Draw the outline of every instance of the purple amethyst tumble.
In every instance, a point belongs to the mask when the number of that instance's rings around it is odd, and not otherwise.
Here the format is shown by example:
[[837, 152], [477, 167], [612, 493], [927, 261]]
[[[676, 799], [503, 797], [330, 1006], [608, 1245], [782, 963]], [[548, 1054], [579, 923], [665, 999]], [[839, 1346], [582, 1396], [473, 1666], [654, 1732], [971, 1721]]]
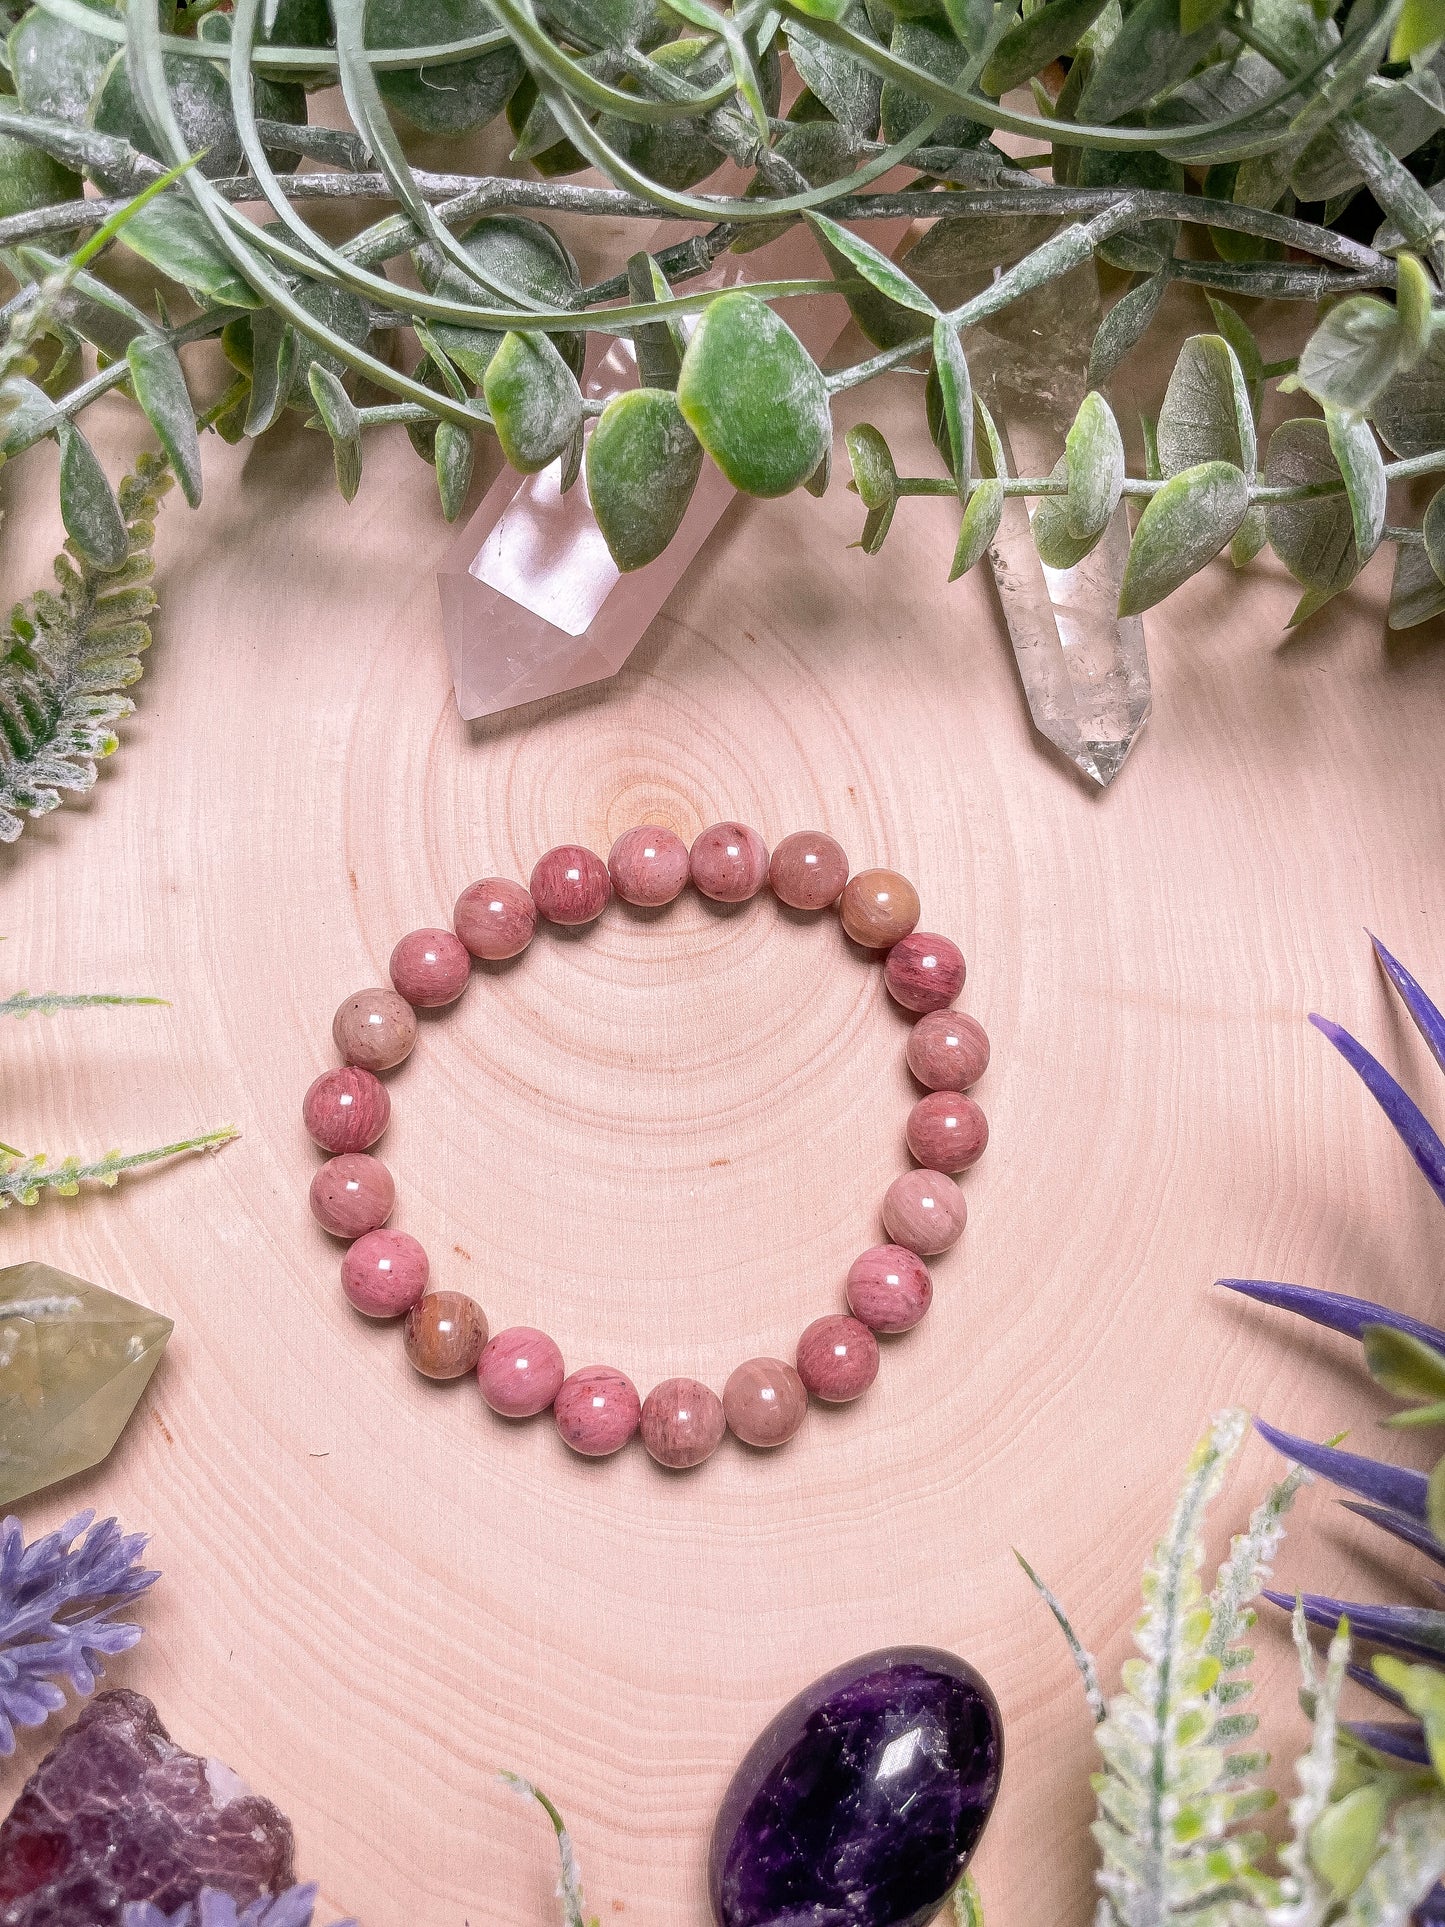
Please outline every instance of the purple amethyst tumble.
[[980, 1674], [963, 1660], [939, 1649], [906, 1647], [874, 1652], [839, 1667], [809, 1686], [781, 1711], [753, 1744], [727, 1790], [715, 1824], [710, 1855], [710, 1899], [718, 1927], [924, 1927], [960, 1878], [981, 1836], [998, 1792], [1003, 1758], [1003, 1729], [994, 1696]]

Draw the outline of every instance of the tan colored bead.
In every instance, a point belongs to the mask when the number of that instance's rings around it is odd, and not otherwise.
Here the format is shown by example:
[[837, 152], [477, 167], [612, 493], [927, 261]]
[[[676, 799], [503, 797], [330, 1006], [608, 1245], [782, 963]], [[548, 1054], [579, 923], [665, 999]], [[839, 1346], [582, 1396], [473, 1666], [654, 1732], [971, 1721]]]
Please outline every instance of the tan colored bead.
[[743, 1443], [756, 1448], [770, 1448], [783, 1444], [796, 1434], [807, 1412], [807, 1392], [795, 1368], [783, 1361], [771, 1358], [753, 1358], [738, 1366], [728, 1378], [722, 1400], [728, 1426]]
[[345, 1063], [373, 1072], [392, 1068], [407, 1058], [417, 1037], [417, 1021], [411, 1005], [392, 988], [365, 988], [342, 1001], [333, 1020], [333, 1039]]
[[407, 1314], [403, 1336], [407, 1357], [418, 1372], [432, 1379], [447, 1380], [461, 1377], [475, 1370], [488, 1336], [487, 1319], [479, 1306], [467, 1295], [450, 1289], [426, 1294], [416, 1302]]
[[900, 874], [884, 869], [862, 871], [848, 881], [842, 893], [839, 905], [840, 916], [847, 935], [861, 946], [872, 949], [889, 949], [914, 930], [921, 914], [920, 901], [915, 887]]
[[885, 1194], [882, 1209], [883, 1222], [891, 1240], [924, 1257], [941, 1254], [959, 1241], [966, 1223], [967, 1211], [963, 1193], [950, 1177], [933, 1169], [918, 1169], [896, 1178]]
[[670, 1469], [689, 1469], [703, 1462], [716, 1449], [726, 1428], [723, 1404], [710, 1388], [690, 1378], [672, 1378], [661, 1383], [650, 1392], [641, 1410], [640, 1429], [645, 1448], [657, 1463]]

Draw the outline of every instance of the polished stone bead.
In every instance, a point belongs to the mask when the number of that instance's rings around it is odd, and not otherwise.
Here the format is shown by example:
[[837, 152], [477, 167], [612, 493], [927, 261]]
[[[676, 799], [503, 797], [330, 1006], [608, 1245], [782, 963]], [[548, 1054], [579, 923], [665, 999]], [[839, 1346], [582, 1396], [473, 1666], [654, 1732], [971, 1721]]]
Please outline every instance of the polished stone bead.
[[797, 1373], [811, 1395], [829, 1403], [845, 1403], [861, 1395], [875, 1380], [879, 1367], [879, 1352], [875, 1336], [859, 1319], [841, 1314], [829, 1314], [812, 1322], [803, 1333], [797, 1348]]
[[957, 1243], [966, 1224], [967, 1210], [962, 1192], [949, 1176], [933, 1169], [920, 1169], [903, 1174], [890, 1185], [883, 1200], [882, 1218], [890, 1239], [924, 1257], [939, 1255]]
[[551, 1406], [566, 1377], [562, 1354], [552, 1339], [535, 1328], [515, 1327], [498, 1332], [484, 1347], [477, 1365], [479, 1388], [487, 1404], [498, 1413], [509, 1418], [533, 1417]]
[[350, 1303], [359, 1311], [372, 1318], [395, 1318], [409, 1311], [425, 1292], [430, 1268], [424, 1247], [407, 1233], [380, 1228], [362, 1236], [347, 1251], [342, 1261], [341, 1276], [343, 1290]]
[[689, 1469], [701, 1463], [715, 1451], [727, 1427], [722, 1402], [710, 1388], [691, 1378], [679, 1377], [663, 1381], [650, 1392], [641, 1409], [640, 1430], [644, 1446], [657, 1463], [669, 1469]]
[[979, 1160], [987, 1144], [989, 1133], [985, 1115], [974, 1100], [958, 1092], [930, 1092], [915, 1104], [907, 1120], [906, 1137], [910, 1152], [922, 1165], [949, 1174], [961, 1172]]
[[889, 1244], [872, 1247], [855, 1259], [846, 1279], [847, 1300], [854, 1316], [874, 1332], [897, 1333], [911, 1329], [922, 1319], [931, 1304], [933, 1287], [927, 1267], [916, 1253], [901, 1245]]
[[977, 1671], [952, 1653], [904, 1646], [868, 1654], [830, 1672], [792, 1700], [765, 1728], [732, 1778], [714, 1825], [709, 1864], [710, 1905], [718, 1927], [921, 1927], [938, 1912], [977, 1847], [997, 1795], [1003, 1764], [1003, 1726], [993, 1694]]
[[727, 1425], [744, 1444], [759, 1448], [771, 1448], [789, 1441], [802, 1425], [807, 1409], [807, 1392], [794, 1367], [781, 1360], [763, 1357], [748, 1360], [733, 1371], [724, 1387], [723, 1404]]
[[171, 1739], [150, 1701], [134, 1691], [108, 1690], [89, 1702], [36, 1768], [0, 1828], [0, 1921], [7, 1927], [121, 1927], [129, 1904], [151, 1903], [165, 1919], [187, 1917], [203, 1886], [229, 1894], [250, 1920], [251, 1906], [293, 1886], [294, 1832], [285, 1815], [269, 1800], [253, 1793], [226, 1763], [188, 1753]]
[[395, 1183], [389, 1170], [379, 1159], [363, 1153], [348, 1153], [331, 1159], [315, 1173], [310, 1189], [310, 1207], [317, 1222], [332, 1235], [350, 1240], [381, 1227], [390, 1215], [395, 1203]]
[[713, 901], [732, 905], [750, 899], [760, 891], [768, 875], [769, 853], [759, 833], [736, 822], [722, 822], [703, 830], [693, 843], [690, 854], [690, 875], [699, 891]]
[[982, 1076], [989, 1063], [990, 1045], [983, 1027], [970, 1015], [947, 1011], [925, 1015], [912, 1027], [906, 1049], [908, 1065], [918, 1081], [933, 1090], [967, 1090]]
[[862, 871], [848, 881], [839, 900], [840, 917], [847, 935], [860, 946], [872, 949], [890, 949], [913, 931], [922, 910], [914, 885], [897, 873], [883, 869]]
[[503, 961], [519, 955], [531, 941], [537, 922], [537, 908], [528, 890], [513, 880], [487, 877], [468, 886], [457, 899], [453, 915], [455, 933], [473, 957], [487, 961]]
[[837, 901], [848, 879], [848, 858], [835, 839], [821, 832], [803, 831], [787, 835], [773, 851], [767, 877], [774, 893], [784, 904], [801, 911], [818, 911], [828, 908]]
[[548, 851], [535, 866], [529, 884], [539, 915], [561, 926], [580, 926], [595, 920], [606, 907], [612, 891], [606, 864], [593, 852], [583, 846], [563, 845]]
[[554, 1420], [564, 1441], [582, 1456], [596, 1457], [609, 1455], [627, 1444], [640, 1425], [641, 1405], [635, 1387], [625, 1375], [608, 1367], [585, 1367], [571, 1374], [563, 1383], [553, 1403]]
[[303, 1120], [310, 1136], [322, 1148], [334, 1154], [367, 1150], [385, 1132], [391, 1112], [388, 1092], [371, 1071], [349, 1066], [321, 1074], [310, 1086], [303, 1101]]
[[948, 938], [928, 933], [915, 932], [901, 939], [888, 953], [884, 969], [885, 984], [895, 1001], [912, 1012], [925, 1013], [945, 1009], [955, 1001], [965, 982], [966, 966], [962, 951]]
[[400, 939], [392, 951], [389, 969], [395, 989], [411, 1005], [421, 1008], [441, 1008], [458, 1000], [469, 982], [471, 959], [467, 948], [452, 931], [428, 928], [412, 932]]
[[101, 1463], [112, 1450], [158, 1365], [174, 1326], [171, 1319], [44, 1263], [29, 1261], [0, 1269], [0, 1504], [7, 1504]]
[[409, 1361], [419, 1373], [431, 1379], [448, 1380], [464, 1376], [475, 1370], [488, 1337], [487, 1321], [481, 1307], [467, 1295], [450, 1289], [423, 1294], [407, 1314], [403, 1331], [404, 1347]]
[[689, 879], [689, 854], [687, 846], [671, 829], [645, 825], [624, 832], [613, 844], [607, 865], [612, 885], [620, 899], [636, 907], [657, 908], [676, 900]]
[[393, 989], [373, 988], [354, 993], [340, 1004], [333, 1021], [333, 1039], [345, 1063], [374, 1072], [390, 1069], [404, 1060], [414, 1046], [418, 1026], [412, 1006]]

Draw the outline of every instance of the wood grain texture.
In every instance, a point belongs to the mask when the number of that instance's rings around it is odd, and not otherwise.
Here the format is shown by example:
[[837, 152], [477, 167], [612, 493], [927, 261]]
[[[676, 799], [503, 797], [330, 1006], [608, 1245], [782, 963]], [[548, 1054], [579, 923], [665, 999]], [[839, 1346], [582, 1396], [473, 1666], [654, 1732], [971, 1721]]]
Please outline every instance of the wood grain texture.
[[[706, 1831], [730, 1771], [771, 1711], [825, 1666], [897, 1639], [955, 1647], [990, 1676], [1006, 1714], [1010, 1764], [978, 1868], [995, 1927], [1088, 1920], [1091, 1732], [1063, 1645], [1011, 1557], [1022, 1548], [1063, 1596], [1113, 1684], [1137, 1602], [1136, 1575], [1210, 1410], [1237, 1400], [1316, 1437], [1350, 1426], [1368, 1450], [1379, 1410], [1349, 1348], [1211, 1290], [1216, 1274], [1254, 1272], [1379, 1295], [1415, 1315], [1438, 1315], [1445, 1222], [1364, 1091], [1304, 1019], [1319, 1007], [1356, 1029], [1442, 1110], [1438, 1077], [1386, 997], [1361, 926], [1376, 928], [1428, 985], [1445, 986], [1445, 884], [1439, 867], [1445, 667], [1438, 631], [1382, 642], [1385, 559], [1296, 642], [1278, 643], [1294, 590], [1266, 563], [1243, 592], [1219, 564], [1149, 619], [1157, 714], [1112, 790], [1090, 794], [1031, 735], [991, 590], [979, 574], [947, 587], [948, 506], [910, 502], [879, 560], [849, 549], [861, 511], [845, 491], [733, 508], [625, 672], [611, 683], [468, 729], [454, 715], [439, 632], [433, 569], [449, 538], [403, 436], [375, 441], [354, 507], [337, 504], [324, 443], [290, 426], [247, 455], [208, 443], [205, 506], [163, 515], [158, 638], [123, 747], [89, 800], [32, 826], [0, 863], [7, 985], [158, 991], [172, 1008], [36, 1019], [3, 1032], [6, 1140], [61, 1151], [149, 1141], [232, 1117], [245, 1136], [221, 1155], [3, 1221], [0, 1256], [45, 1258], [174, 1314], [178, 1332], [148, 1402], [108, 1466], [22, 1508], [36, 1529], [87, 1503], [151, 1530], [164, 1577], [144, 1611], [148, 1637], [114, 1675], [152, 1694], [184, 1743], [222, 1755], [294, 1815], [304, 1871], [368, 1927], [535, 1927], [556, 1917], [547, 1829], [493, 1777], [503, 1764], [538, 1778], [572, 1821], [593, 1905], [644, 1927], [703, 1927]], [[720, 817], [835, 834], [856, 864], [897, 865], [970, 959], [964, 1002], [990, 1029], [989, 1154], [966, 1179], [972, 1219], [922, 1326], [886, 1346], [879, 1382], [857, 1406], [812, 1412], [799, 1439], [773, 1459], [725, 1448], [684, 1480], [645, 1457], [580, 1464], [544, 1422], [514, 1429], [485, 1412], [472, 1384], [425, 1384], [407, 1369], [398, 1331], [365, 1326], [340, 1301], [337, 1248], [309, 1219], [301, 1093], [333, 1059], [331, 1015], [345, 993], [380, 981], [397, 935], [445, 917], [464, 883], [651, 818], [688, 835]], [[833, 1308], [904, 1152], [906, 1023], [831, 921], [787, 918], [767, 899], [724, 913], [691, 894], [655, 917], [613, 907], [593, 931], [543, 935], [517, 966], [480, 970], [460, 1007], [425, 1018], [382, 1148], [438, 1282], [474, 1292], [494, 1324], [540, 1323], [569, 1358], [711, 1383]], [[1364, 1527], [1308, 1495], [1281, 1576], [1390, 1596]], [[13, 594], [37, 582], [57, 539], [44, 451], [5, 471], [4, 571]], [[1286, 1640], [1262, 1633], [1268, 1738], [1288, 1757], [1302, 1737]], [[867, 412], [904, 446], [917, 397], [900, 382], [868, 392]], [[1219, 1511], [1234, 1527], [1274, 1467], [1252, 1443]], [[111, 402], [97, 416], [112, 473], [137, 431]], [[38, 1753], [31, 1741], [2, 1774], [8, 1799]]]

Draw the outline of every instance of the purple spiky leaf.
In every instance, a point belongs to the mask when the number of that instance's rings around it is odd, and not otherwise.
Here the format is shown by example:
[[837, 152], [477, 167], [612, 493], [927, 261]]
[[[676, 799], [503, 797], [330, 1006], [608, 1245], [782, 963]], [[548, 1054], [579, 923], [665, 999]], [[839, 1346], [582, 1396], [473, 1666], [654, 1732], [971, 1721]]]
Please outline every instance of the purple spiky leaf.
[[1364, 1744], [1385, 1755], [1416, 1765], [1429, 1766], [1431, 1761], [1422, 1726], [1418, 1721], [1405, 1722], [1345, 1721], [1344, 1729]]
[[1427, 1515], [1428, 1478], [1423, 1474], [1289, 1435], [1256, 1418], [1255, 1430], [1284, 1456], [1380, 1507], [1423, 1521]]
[[1271, 1280], [1221, 1278], [1215, 1284], [1259, 1302], [1294, 1312], [1320, 1325], [1359, 1340], [1366, 1325], [1381, 1324], [1445, 1351], [1445, 1331], [1360, 1298]]
[[1414, 1101], [1378, 1060], [1341, 1026], [1314, 1012], [1308, 1020], [1330, 1041], [1362, 1079], [1408, 1149], [1440, 1201], [1445, 1204], [1445, 1145]]
[[1445, 1566], [1445, 1547], [1423, 1522], [1392, 1509], [1347, 1499], [1341, 1502], [1343, 1508], [1365, 1519], [1420, 1551], [1438, 1565]]
[[1402, 1696], [1379, 1680], [1372, 1668], [1350, 1663], [1346, 1669], [1349, 1678], [1377, 1697], [1404, 1711], [1405, 1703]]
[[[1333, 1632], [1343, 1616], [1348, 1618], [1352, 1635], [1372, 1645], [1445, 1668], [1445, 1612], [1427, 1608], [1371, 1605], [1304, 1593], [1299, 1596], [1308, 1623]], [[1286, 1612], [1294, 1612], [1295, 1596], [1266, 1589], [1262, 1596]]]
[[1369, 933], [1377, 958], [1402, 1000], [1440, 1068], [1445, 1071], [1445, 1017], [1417, 981], [1391, 954], [1373, 933]]

